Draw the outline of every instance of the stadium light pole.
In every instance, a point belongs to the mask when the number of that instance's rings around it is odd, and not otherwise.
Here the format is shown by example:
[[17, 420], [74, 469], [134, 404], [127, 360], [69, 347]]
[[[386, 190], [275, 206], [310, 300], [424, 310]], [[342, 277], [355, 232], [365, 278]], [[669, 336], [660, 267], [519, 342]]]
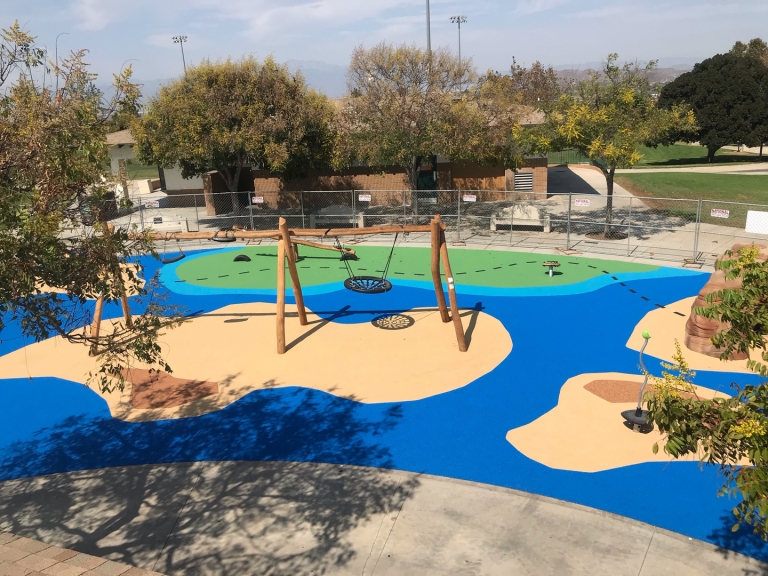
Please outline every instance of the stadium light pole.
[[184, 44], [187, 40], [187, 36], [185, 35], [179, 35], [177, 36], [173, 36], [173, 40], [175, 44], [176, 43], [180, 44], [183, 62], [184, 69], [185, 75], [186, 73], [186, 68], [185, 57], [183, 47], [183, 42]]
[[430, 11], [430, 5], [429, 0], [426, 0], [426, 9], [427, 31], [427, 50], [430, 55], [431, 53], [431, 34]]
[[461, 24], [467, 22], [467, 17], [463, 15], [455, 16], [450, 17], [450, 22], [458, 25], [458, 51], [459, 63], [461, 63]]

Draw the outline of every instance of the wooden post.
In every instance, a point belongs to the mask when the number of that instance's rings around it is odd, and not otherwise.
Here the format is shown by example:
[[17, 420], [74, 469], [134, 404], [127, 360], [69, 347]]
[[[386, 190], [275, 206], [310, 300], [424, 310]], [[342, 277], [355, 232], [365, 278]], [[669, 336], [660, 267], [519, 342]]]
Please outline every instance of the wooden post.
[[124, 290], [123, 290], [120, 297], [121, 299], [122, 308], [126, 325], [126, 327], [130, 329], [133, 328], [133, 323], [131, 314], [129, 306], [128, 298]]
[[[122, 276], [119, 281], [122, 286], [120, 293], [121, 304], [126, 325], [129, 329], [133, 328], [133, 323], [129, 305], [127, 296], [123, 282]], [[111, 223], [107, 223], [105, 227], [107, 234], [111, 236], [114, 232], [115, 226]]]
[[438, 215], [430, 222], [431, 232], [431, 268], [433, 281], [439, 310], [442, 322], [446, 323], [450, 321], [440, 275], [440, 240], [441, 236], [440, 221], [440, 216]]
[[277, 297], [276, 320], [277, 350], [277, 354], [284, 354], [286, 350], [285, 337], [285, 247], [282, 239], [278, 240], [277, 261]]
[[463, 352], [467, 351], [467, 347], [465, 335], [461, 319], [459, 313], [453, 277], [451, 269], [445, 237], [445, 233], [441, 229], [440, 234], [440, 252], [448, 286], [448, 294], [450, 303], [451, 313], [456, 334], [459, 350]]
[[96, 301], [94, 315], [94, 319], [91, 330], [91, 338], [94, 340], [91, 346], [90, 355], [96, 355], [98, 352], [98, 340], [100, 332], [100, 326], [102, 318], [104, 302], [104, 296], [99, 296]]
[[298, 272], [296, 266], [296, 253], [294, 250], [286, 220], [283, 218], [279, 218], [279, 229], [281, 232], [284, 249], [287, 257], [289, 270], [295, 299], [298, 310], [300, 325], [304, 326], [308, 324]]

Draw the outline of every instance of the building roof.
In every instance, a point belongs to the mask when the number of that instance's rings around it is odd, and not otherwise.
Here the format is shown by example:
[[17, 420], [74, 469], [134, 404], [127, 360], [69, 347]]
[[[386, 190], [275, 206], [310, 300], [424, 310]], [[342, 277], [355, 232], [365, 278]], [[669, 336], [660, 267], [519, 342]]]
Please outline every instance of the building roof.
[[134, 144], [135, 141], [129, 129], [119, 131], [110, 133], [106, 137], [107, 143], [111, 146], [127, 144]]

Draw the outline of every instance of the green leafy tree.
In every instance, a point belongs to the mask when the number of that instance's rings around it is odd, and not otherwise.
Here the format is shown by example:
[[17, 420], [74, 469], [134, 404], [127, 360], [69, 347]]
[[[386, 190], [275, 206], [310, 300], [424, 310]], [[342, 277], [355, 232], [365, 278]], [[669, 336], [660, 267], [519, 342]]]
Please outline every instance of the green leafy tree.
[[[735, 517], [734, 532], [742, 523], [752, 526], [753, 532], [768, 540], [768, 391], [767, 382], [738, 389], [732, 398], [698, 399], [691, 384], [691, 374], [678, 347], [675, 366], [655, 384], [656, 394], [648, 398], [649, 418], [667, 438], [663, 450], [676, 458], [688, 455], [696, 455], [704, 465], [718, 466], [725, 480], [719, 495], [735, 495], [741, 500], [733, 509]], [[768, 262], [758, 259], [759, 249], [753, 245], [728, 254], [733, 258], [718, 263], [728, 279], [741, 279], [742, 289], [726, 289], [708, 294], [705, 306], [696, 308], [695, 313], [729, 323], [729, 328], [715, 335], [711, 341], [722, 350], [721, 359], [725, 360], [737, 352], [748, 354], [748, 367], [764, 378], [768, 377], [766, 342], [765, 337], [768, 333]]]
[[[108, 158], [105, 134], [107, 120], [121, 104], [137, 100], [139, 94], [128, 69], [115, 77], [115, 97], [107, 100], [94, 84], [95, 76], [89, 72], [81, 50], [64, 59], [55, 70], [60, 80], [58, 91], [51, 87], [43, 51], [36, 46], [35, 38], [15, 24], [0, 33], [0, 83], [3, 89], [0, 99], [0, 336], [7, 322], [18, 323], [24, 335], [39, 341], [57, 335], [70, 342], [98, 346], [100, 369], [90, 380], [104, 390], [123, 385], [123, 369], [136, 361], [167, 369], [156, 340], [161, 331], [178, 323], [178, 315], [158, 299], [149, 282], [145, 285], [140, 277], [141, 266], [127, 266], [134, 256], [153, 250], [150, 242], [140, 235], [131, 239], [123, 229], [110, 234], [104, 224], [114, 203], [109, 201], [111, 185], [101, 171]], [[147, 304], [145, 313], [134, 316], [132, 325], [117, 323], [114, 329], [96, 339], [82, 329], [91, 319], [92, 299], [102, 296], [107, 301], [116, 301], [124, 292], [140, 294]], [[61, 293], [51, 293], [46, 287], [57, 288]]]
[[575, 148], [603, 172], [607, 187], [607, 208], [604, 238], [613, 238], [612, 221], [614, 177], [616, 168], [631, 168], [642, 156], [638, 151], [641, 146], [654, 145], [668, 141], [671, 134], [678, 134], [691, 129], [695, 124], [694, 115], [682, 104], [663, 109], [656, 105], [647, 75], [655, 66], [655, 61], [642, 68], [632, 62], [619, 67], [616, 63], [618, 54], [609, 54], [602, 72], [591, 71], [588, 78], [575, 85], [571, 93], [563, 95], [550, 111], [544, 130], [549, 138], [549, 148], [557, 150]]
[[[412, 190], [418, 190], [418, 177], [423, 160], [437, 155], [447, 157], [454, 161], [471, 160], [483, 163], [513, 163], [520, 156], [514, 145], [522, 109], [506, 93], [500, 76], [491, 74], [479, 80], [469, 58], [461, 60], [444, 48], [428, 52], [414, 46], [393, 46], [382, 43], [370, 49], [359, 47], [353, 52], [348, 75], [349, 97], [341, 114], [345, 151], [348, 158], [374, 166], [399, 165], [405, 172]], [[418, 196], [414, 191], [411, 202], [414, 212], [418, 213]]]
[[285, 67], [268, 58], [262, 62], [250, 57], [241, 60], [212, 63], [207, 61], [188, 69], [184, 77], [162, 88], [156, 98], [150, 101], [147, 112], [132, 128], [141, 162], [156, 163], [164, 167], [180, 166], [183, 177], [199, 176], [211, 170], [217, 170], [233, 195], [233, 207], [238, 206], [236, 194], [243, 166], [257, 165], [285, 178], [302, 177], [311, 169], [325, 167], [333, 163], [336, 140], [334, 122], [335, 109], [325, 97], [308, 89], [301, 74], [291, 75]]
[[748, 52], [736, 48], [730, 53], [717, 55], [695, 65], [693, 70], [682, 75], [662, 88], [659, 100], [659, 107], [670, 109], [685, 103], [694, 110], [699, 130], [679, 135], [680, 140], [699, 143], [708, 149], [708, 162], [713, 162], [716, 151], [725, 145], [734, 144], [757, 146], [764, 142], [768, 116], [768, 68], [761, 58], [745, 57]]

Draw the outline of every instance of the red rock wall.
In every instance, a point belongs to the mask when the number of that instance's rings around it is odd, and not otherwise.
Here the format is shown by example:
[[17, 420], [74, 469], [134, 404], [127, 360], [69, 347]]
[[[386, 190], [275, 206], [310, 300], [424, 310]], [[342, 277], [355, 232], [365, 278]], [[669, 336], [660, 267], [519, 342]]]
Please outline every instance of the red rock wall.
[[[712, 344], [711, 338], [717, 333], [729, 328], [728, 324], [715, 320], [711, 320], [694, 312], [695, 307], [706, 306], [706, 296], [711, 293], [725, 289], [741, 289], [741, 282], [739, 278], [732, 280], [726, 279], [725, 274], [722, 270], [715, 269], [709, 280], [693, 302], [691, 313], [686, 324], [685, 344], [688, 349], [705, 354], [709, 356], [719, 358], [723, 351]], [[763, 261], [768, 260], [768, 245], [756, 245], [761, 250], [757, 258]], [[733, 354], [730, 359], [734, 360], [746, 358], [746, 354]], [[730, 249], [735, 251], [749, 244], [736, 244]], [[716, 263], [726, 259], [725, 253], [717, 259]]]

